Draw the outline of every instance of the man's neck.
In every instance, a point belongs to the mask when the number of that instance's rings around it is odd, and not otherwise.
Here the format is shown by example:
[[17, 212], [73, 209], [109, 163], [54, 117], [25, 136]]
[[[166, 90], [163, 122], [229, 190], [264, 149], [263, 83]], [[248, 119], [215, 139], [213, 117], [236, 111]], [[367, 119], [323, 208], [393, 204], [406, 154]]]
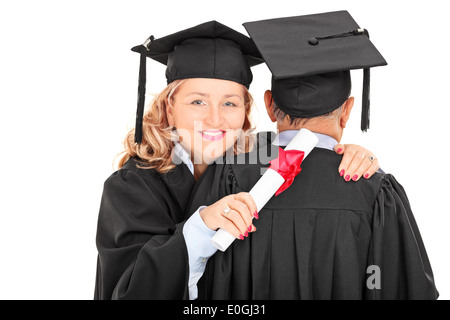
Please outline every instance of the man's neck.
[[310, 130], [310, 131], [327, 135], [333, 138], [337, 141], [340, 142], [340, 141], [342, 137], [342, 132], [338, 132], [340, 131], [327, 126], [323, 126], [311, 125], [306, 124], [304, 125], [299, 126], [279, 125], [277, 126], [278, 132], [281, 132], [289, 130], [299, 130], [303, 128]]

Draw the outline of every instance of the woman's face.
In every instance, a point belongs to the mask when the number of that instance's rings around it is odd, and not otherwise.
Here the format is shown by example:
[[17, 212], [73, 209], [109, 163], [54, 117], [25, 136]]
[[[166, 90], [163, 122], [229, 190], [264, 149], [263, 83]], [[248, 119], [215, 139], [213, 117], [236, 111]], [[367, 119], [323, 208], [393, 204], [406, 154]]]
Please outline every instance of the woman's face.
[[224, 152], [233, 146], [243, 126], [246, 114], [245, 101], [245, 87], [235, 82], [216, 79], [199, 79], [187, 79], [178, 87], [172, 98], [171, 104], [167, 103], [167, 113], [169, 124], [175, 127], [180, 137], [180, 142], [185, 149], [189, 151], [194, 164], [210, 163], [224, 154]]

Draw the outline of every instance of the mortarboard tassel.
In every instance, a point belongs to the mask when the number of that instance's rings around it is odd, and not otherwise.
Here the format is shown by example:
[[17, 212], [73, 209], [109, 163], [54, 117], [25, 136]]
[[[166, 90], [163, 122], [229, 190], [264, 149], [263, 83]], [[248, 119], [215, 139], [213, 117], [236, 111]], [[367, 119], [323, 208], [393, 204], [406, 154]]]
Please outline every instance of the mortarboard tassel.
[[370, 111], [370, 69], [368, 68], [363, 70], [363, 86], [362, 103], [361, 124], [361, 131], [366, 132], [369, 127], [370, 119], [369, 121]]
[[[361, 130], [365, 133], [369, 127], [370, 121], [369, 119], [370, 115], [370, 68], [365, 68], [363, 71], [363, 90], [362, 97]], [[366, 35], [369, 39], [369, 34], [367, 30], [365, 28], [364, 31], [364, 35]]]
[[137, 110], [136, 114], [135, 137], [135, 143], [139, 144], [142, 142], [143, 132], [143, 117], [145, 102], [146, 80], [146, 61], [148, 46], [155, 38], [151, 35], [142, 45], [140, 49], [140, 61], [139, 74], [138, 87]]

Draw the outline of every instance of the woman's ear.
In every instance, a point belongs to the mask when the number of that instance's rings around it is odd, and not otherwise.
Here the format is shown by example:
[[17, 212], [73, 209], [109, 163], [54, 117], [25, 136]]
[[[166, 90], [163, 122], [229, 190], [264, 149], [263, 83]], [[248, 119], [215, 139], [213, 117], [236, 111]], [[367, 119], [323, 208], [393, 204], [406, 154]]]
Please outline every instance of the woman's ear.
[[340, 124], [341, 128], [345, 128], [346, 126], [346, 124], [349, 119], [351, 111], [354, 105], [354, 97], [349, 97], [344, 103], [342, 107], [342, 111], [340, 119]]
[[277, 121], [276, 117], [274, 113], [273, 106], [273, 99], [271, 90], [266, 90], [264, 96], [264, 100], [267, 113], [272, 122], [276, 122]]

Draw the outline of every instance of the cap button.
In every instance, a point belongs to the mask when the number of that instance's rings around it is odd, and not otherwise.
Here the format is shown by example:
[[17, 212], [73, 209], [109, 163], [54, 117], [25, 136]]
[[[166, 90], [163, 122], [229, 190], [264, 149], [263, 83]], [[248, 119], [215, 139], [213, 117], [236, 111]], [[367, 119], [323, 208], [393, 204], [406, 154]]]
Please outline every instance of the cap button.
[[309, 44], [312, 45], [317, 45], [319, 41], [318, 40], [317, 38], [313, 37], [314, 38], [310, 38], [308, 41]]

